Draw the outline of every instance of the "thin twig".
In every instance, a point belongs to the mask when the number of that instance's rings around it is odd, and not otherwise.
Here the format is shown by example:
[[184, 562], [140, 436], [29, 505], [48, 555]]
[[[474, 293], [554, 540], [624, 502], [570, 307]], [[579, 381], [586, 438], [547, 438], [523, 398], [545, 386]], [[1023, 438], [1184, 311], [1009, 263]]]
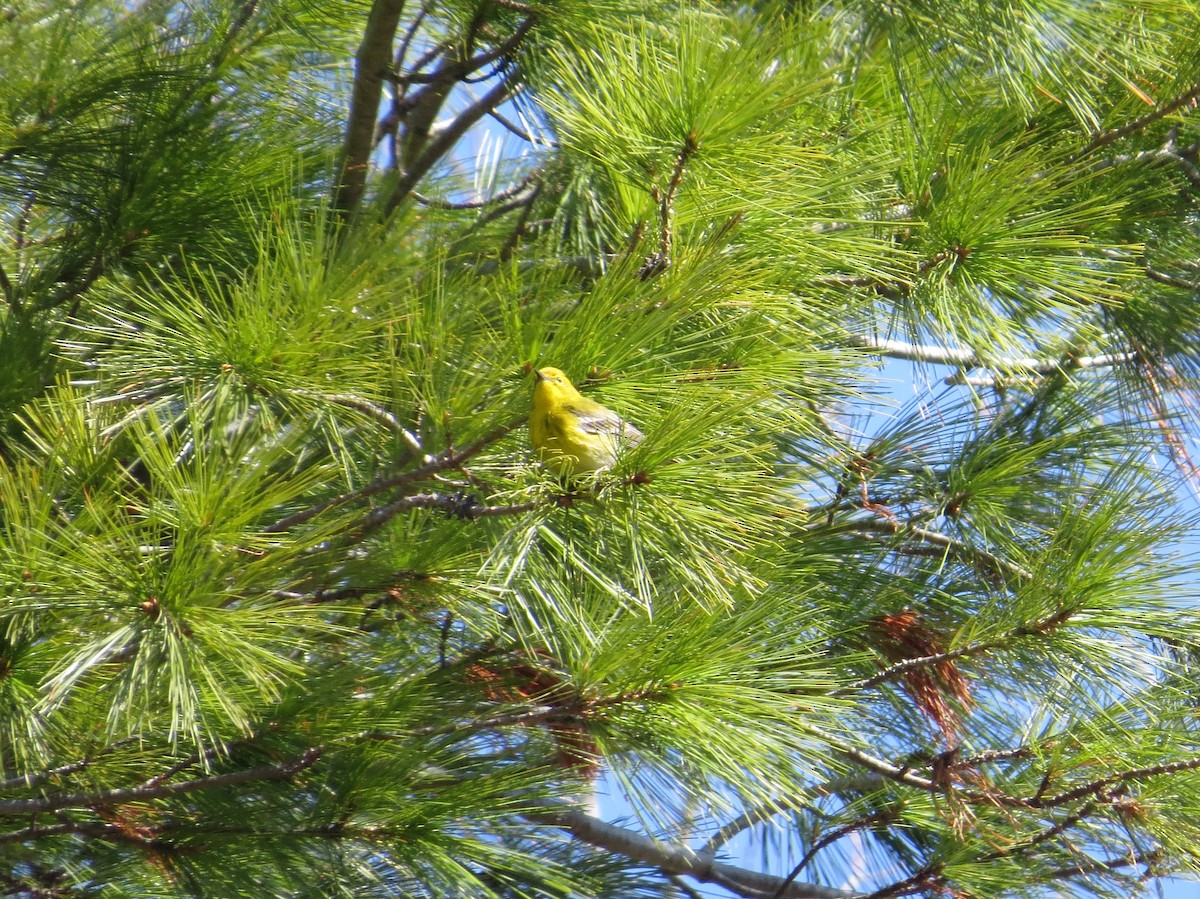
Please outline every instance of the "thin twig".
[[86, 768], [99, 759], [126, 745], [138, 742], [137, 737], [127, 737], [105, 746], [90, 755], [78, 760], [53, 768], [33, 773], [12, 777], [0, 782], [0, 791], [34, 787], [50, 779], [64, 777]]
[[868, 894], [864, 899], [879, 899], [927, 890], [930, 895], [936, 895], [935, 891], [929, 889], [939, 877], [942, 869], [940, 864], [931, 862], [923, 866], [908, 877]]
[[449, 494], [421, 493], [402, 497], [386, 505], [373, 510], [363, 517], [355, 527], [370, 530], [377, 528], [401, 513], [415, 509], [428, 509], [444, 511], [448, 516], [474, 521], [481, 518], [500, 517], [525, 514], [548, 504], [536, 502], [529, 502], [507, 505], [481, 505], [474, 496], [462, 493]]
[[413, 454], [421, 455], [424, 451], [417, 437], [402, 425], [394, 415], [382, 407], [364, 398], [349, 394], [328, 394], [297, 388], [283, 391], [289, 395], [319, 400], [359, 411], [381, 424], [400, 437]]
[[965, 646], [949, 651], [906, 660], [889, 666], [872, 676], [831, 691], [834, 696], [861, 691], [891, 680], [917, 668], [935, 665], [988, 652], [1011, 645], [1013, 641], [1023, 637], [1047, 634], [1062, 626], [1070, 617], [1070, 611], [1063, 611], [1031, 624], [1011, 629], [991, 640]]
[[1200, 97], [1200, 82], [1174, 99], [1163, 104], [1151, 112], [1120, 127], [1096, 134], [1087, 145], [1071, 157], [1071, 161], [1075, 161], [1101, 147], [1111, 144], [1156, 122]]
[[1063, 805], [1081, 799], [1117, 784], [1147, 779], [1173, 773], [1200, 769], [1200, 757], [1194, 757], [1189, 759], [1132, 769], [1089, 782], [1056, 795], [1042, 798], [1035, 803], [1032, 799], [1026, 802], [1031, 806], [1041, 808]]
[[1122, 868], [1140, 865], [1153, 866], [1163, 859], [1164, 853], [1159, 848], [1145, 853], [1133, 853], [1110, 859], [1090, 859], [1048, 872], [1047, 877], [1054, 879], [1064, 879], [1076, 877], [1086, 877], [1097, 873], [1113, 871]]
[[1010, 574], [1026, 581], [1034, 579], [1032, 573], [1020, 566], [995, 554], [939, 532], [929, 530], [901, 521], [877, 517], [853, 521], [848, 526], [852, 531], [911, 537], [934, 546], [940, 547], [956, 557], [970, 562], [993, 574]]
[[672, 263], [672, 247], [676, 197], [690, 159], [699, 149], [698, 137], [694, 134], [689, 134], [678, 152], [666, 190], [662, 192], [655, 187], [655, 197], [659, 202], [659, 244], [657, 250], [643, 263], [638, 275], [644, 280], [669, 268]]
[[1038, 846], [1055, 838], [1085, 819], [1096, 809], [1100, 800], [1094, 799], [1082, 804], [1078, 809], [1044, 830], [1025, 840], [984, 855], [973, 861], [986, 862], [1027, 853]]
[[858, 820], [835, 829], [821, 839], [816, 841], [787, 876], [770, 899], [781, 899], [787, 889], [799, 876], [820, 851], [845, 837], [862, 829], [880, 823], [893, 821], [895, 813], [887, 811], [880, 811], [868, 814]]
[[490, 116], [514, 135], [536, 146], [556, 147], [557, 143], [538, 136], [519, 126], [497, 110], [493, 109], [488, 112]]
[[427, 479], [438, 473], [455, 468], [491, 444], [503, 438], [521, 425], [524, 421], [517, 421], [494, 430], [461, 451], [450, 448], [431, 458], [422, 465], [401, 474], [375, 481], [358, 489], [347, 492], [285, 517], [264, 528], [265, 533], [277, 533], [306, 522], [329, 509]]
[[275, 764], [210, 776], [175, 784], [159, 784], [151, 787], [141, 786], [131, 788], [104, 790], [93, 793], [82, 793], [0, 801], [0, 815], [34, 815], [77, 806], [89, 807], [111, 805], [171, 797], [199, 791], [259, 781], [287, 780], [299, 772], [314, 765], [323, 753], [322, 747], [310, 747], [295, 757]]
[[416, 191], [412, 191], [412, 196], [423, 205], [435, 208], [450, 210], [467, 210], [478, 209], [506, 202], [515, 198], [528, 188], [531, 183], [541, 177], [542, 171], [538, 169], [528, 173], [517, 183], [496, 193], [486, 199], [467, 201], [452, 201], [436, 198], [426, 197]]
[[1200, 280], [1193, 280], [1185, 279], [1157, 270], [1147, 263], [1145, 270], [1148, 278], [1158, 283], [1186, 290], [1195, 291], [1200, 290]]
[[402, 70], [408, 51], [421, 25], [428, 14], [430, 3], [426, 0], [411, 21], [394, 55], [393, 67], [396, 72]]

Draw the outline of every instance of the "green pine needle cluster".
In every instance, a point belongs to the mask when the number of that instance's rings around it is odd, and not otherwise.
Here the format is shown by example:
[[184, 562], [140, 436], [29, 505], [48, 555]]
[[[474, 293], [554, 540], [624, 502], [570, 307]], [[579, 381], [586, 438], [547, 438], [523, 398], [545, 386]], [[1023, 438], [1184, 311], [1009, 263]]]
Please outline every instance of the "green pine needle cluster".
[[[1194, 564], [1200, 345], [1200, 7], [1192, 0], [665, 3], [658, 0], [196, 0], [12, 0], [0, 13], [0, 895], [23, 896], [803, 897], [808, 898], [1131, 896], [1161, 877], [1200, 874], [1200, 775], [1194, 699], [1200, 640]], [[645, 435], [595, 480], [565, 481], [542, 467], [527, 438], [534, 370], [551, 365]]]

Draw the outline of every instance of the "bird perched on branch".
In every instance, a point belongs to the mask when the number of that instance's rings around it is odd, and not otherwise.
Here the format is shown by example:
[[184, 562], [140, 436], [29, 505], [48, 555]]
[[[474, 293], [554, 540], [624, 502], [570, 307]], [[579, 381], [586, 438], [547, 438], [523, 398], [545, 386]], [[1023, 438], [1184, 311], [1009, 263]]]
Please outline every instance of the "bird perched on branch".
[[537, 370], [530, 424], [531, 444], [545, 465], [557, 476], [571, 478], [597, 474], [612, 467], [621, 451], [640, 442], [644, 434], [610, 409], [581, 395], [561, 370], [547, 367]]

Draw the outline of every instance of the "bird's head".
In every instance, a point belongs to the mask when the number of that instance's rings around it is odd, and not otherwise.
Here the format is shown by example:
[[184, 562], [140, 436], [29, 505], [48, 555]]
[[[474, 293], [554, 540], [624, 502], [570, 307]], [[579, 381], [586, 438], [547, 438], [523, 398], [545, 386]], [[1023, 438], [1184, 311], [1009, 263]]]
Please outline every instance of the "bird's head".
[[535, 375], [535, 397], [541, 397], [553, 401], [561, 401], [579, 396], [578, 392], [567, 377], [561, 370], [551, 367], [546, 367], [536, 370]]

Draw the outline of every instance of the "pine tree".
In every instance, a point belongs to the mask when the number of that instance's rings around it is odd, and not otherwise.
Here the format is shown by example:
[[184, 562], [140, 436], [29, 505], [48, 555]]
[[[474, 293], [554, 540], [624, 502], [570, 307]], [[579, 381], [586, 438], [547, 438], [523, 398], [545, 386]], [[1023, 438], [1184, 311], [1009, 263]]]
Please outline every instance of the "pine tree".
[[[962, 0], [670, 3], [659, 0], [10, 0], [0, 14], [0, 884], [11, 896], [550, 897], [903, 897], [1127, 896], [1200, 868], [1196, 576], [1187, 556], [1195, 515], [1194, 415], [1200, 360], [1200, 7], [1194, 0]], [[555, 366], [646, 435], [600, 477], [563, 482], [527, 445], [533, 368]]]

